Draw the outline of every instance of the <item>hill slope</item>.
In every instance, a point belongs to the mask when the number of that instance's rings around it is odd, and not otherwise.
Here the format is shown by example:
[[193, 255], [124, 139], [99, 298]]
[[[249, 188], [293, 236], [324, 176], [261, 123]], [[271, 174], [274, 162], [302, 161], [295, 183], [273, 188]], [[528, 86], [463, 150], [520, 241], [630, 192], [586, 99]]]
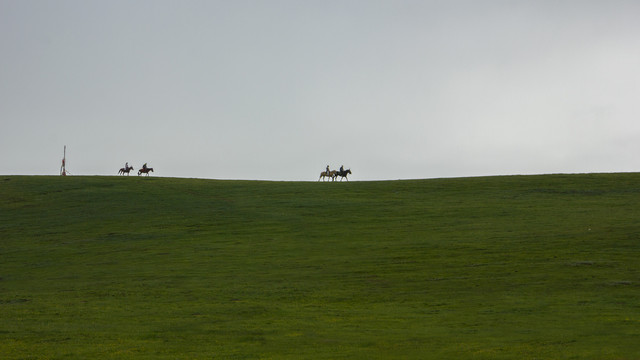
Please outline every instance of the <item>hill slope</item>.
[[34, 358], [168, 359], [251, 358], [363, 358], [481, 358], [640, 358], [640, 265], [637, 260], [640, 248], [640, 174], [586, 174], [342, 183], [272, 182], [119, 177], [0, 177], [0, 354], [3, 359]]

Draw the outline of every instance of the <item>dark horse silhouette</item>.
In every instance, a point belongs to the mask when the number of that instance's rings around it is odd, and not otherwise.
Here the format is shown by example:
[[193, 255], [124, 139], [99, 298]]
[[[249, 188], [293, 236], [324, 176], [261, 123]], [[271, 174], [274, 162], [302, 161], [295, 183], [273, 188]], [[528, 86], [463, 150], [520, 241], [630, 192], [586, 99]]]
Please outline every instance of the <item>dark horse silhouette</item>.
[[336, 174], [336, 177], [339, 176], [341, 177], [340, 181], [342, 181], [345, 177], [349, 182], [347, 175], [352, 173], [350, 169], [345, 169], [347, 170], [341, 170], [343, 171], [338, 170]]
[[128, 176], [129, 174], [129, 172], [134, 169], [132, 166], [128, 166], [130, 167], [121, 168], [118, 173], [120, 176], [120, 174], [123, 175], [126, 173]]
[[149, 176], [149, 172], [153, 172], [154, 171], [153, 168], [143, 168], [138, 171], [138, 176], [139, 176], [144, 173], [147, 176]]

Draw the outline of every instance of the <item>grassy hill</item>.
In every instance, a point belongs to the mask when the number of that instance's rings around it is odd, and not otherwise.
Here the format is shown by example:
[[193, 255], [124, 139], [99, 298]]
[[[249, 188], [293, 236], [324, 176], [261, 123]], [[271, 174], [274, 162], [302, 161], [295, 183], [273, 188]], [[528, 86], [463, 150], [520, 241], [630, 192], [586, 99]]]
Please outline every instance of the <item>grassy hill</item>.
[[376, 359], [397, 358], [470, 359], [640, 359], [640, 174], [585, 174], [341, 183], [232, 181], [125, 177], [38, 177], [0, 176], [0, 358], [5, 359]]

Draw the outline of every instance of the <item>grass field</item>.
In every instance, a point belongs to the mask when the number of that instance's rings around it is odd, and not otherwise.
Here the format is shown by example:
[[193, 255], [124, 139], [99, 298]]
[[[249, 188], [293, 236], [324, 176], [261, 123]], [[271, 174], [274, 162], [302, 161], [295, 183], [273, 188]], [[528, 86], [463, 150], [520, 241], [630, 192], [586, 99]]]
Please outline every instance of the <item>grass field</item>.
[[0, 359], [605, 359], [639, 359], [640, 351], [640, 174], [586, 174], [497, 177], [349, 183], [226, 181], [169, 178], [0, 176]]

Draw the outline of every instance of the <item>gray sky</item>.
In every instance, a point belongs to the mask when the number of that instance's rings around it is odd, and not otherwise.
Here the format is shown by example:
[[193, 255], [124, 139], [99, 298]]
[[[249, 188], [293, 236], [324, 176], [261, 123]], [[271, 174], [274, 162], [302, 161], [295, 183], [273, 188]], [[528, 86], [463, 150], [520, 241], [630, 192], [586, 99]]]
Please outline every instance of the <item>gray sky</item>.
[[127, 161], [137, 168], [146, 162], [157, 170], [154, 175], [224, 179], [315, 180], [326, 166], [352, 168], [352, 180], [402, 179], [486, 175], [630, 171], [640, 170], [640, 20], [640, 1], [501, 1], [485, 0], [402, 1], [352, 0], [292, 1], [242, 0], [226, 1], [104, 0], [0, 0], [0, 174], [58, 174], [65, 144], [68, 170], [75, 175], [114, 175]]

